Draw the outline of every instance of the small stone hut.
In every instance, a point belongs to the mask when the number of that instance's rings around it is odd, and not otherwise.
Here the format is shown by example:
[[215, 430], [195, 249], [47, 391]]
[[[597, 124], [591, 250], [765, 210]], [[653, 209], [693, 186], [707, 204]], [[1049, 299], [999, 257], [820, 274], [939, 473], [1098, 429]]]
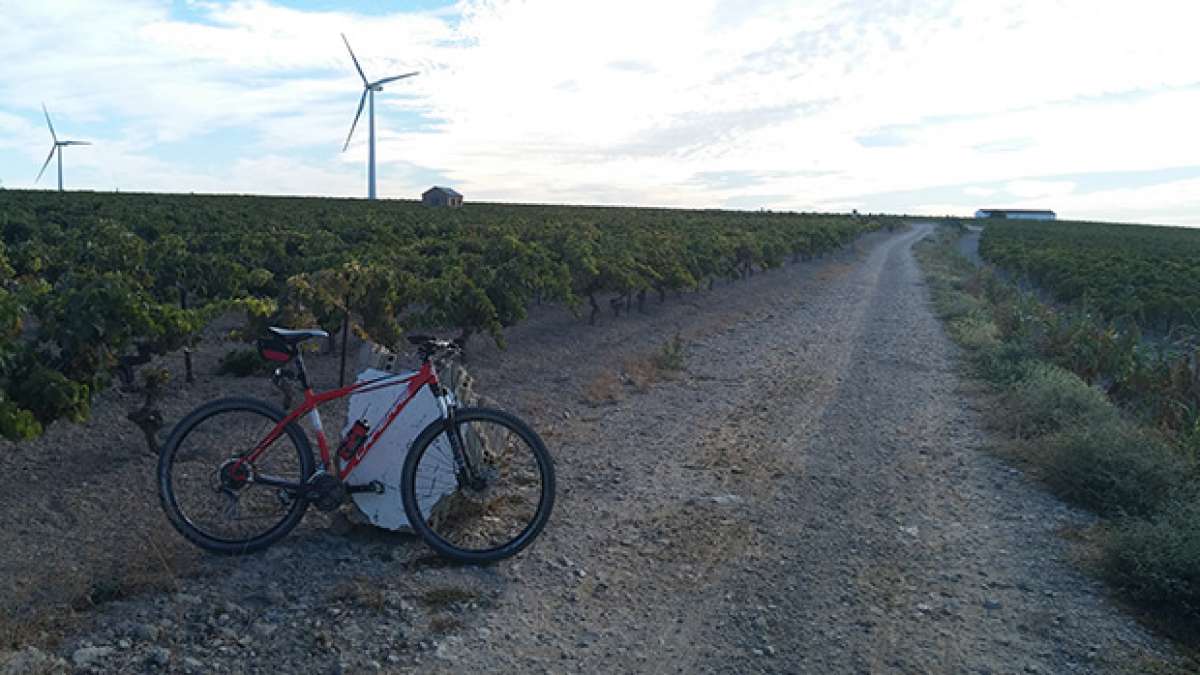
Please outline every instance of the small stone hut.
[[452, 188], [438, 186], [434, 186], [422, 194], [422, 202], [425, 206], [457, 208], [462, 206], [463, 202], [463, 196]]

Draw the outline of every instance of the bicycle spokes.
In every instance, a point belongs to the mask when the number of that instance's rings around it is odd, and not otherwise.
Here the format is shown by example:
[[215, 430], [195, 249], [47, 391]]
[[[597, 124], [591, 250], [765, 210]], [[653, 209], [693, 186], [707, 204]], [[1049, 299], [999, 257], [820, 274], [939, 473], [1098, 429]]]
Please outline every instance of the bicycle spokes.
[[171, 482], [172, 493], [178, 509], [188, 523], [206, 536], [223, 541], [236, 541], [250, 538], [268, 530], [285, 517], [293, 507], [293, 502], [279, 498], [279, 486], [257, 482], [259, 478], [276, 483], [283, 480], [299, 484], [302, 480], [302, 465], [296, 449], [288, 446], [286, 435], [280, 438], [252, 464], [242, 460], [274, 427], [274, 420], [251, 411], [230, 411], [196, 422], [179, 441], [174, 455]]
[[505, 545], [519, 536], [535, 518], [542, 498], [542, 473], [533, 449], [519, 434], [499, 423], [489, 420], [456, 421], [457, 442], [452, 441], [449, 434], [443, 434], [426, 449], [419, 460], [415, 477], [414, 496], [427, 522], [436, 535], [456, 547], [471, 550], [486, 550]]
[[227, 499], [227, 503], [224, 514], [226, 521], [234, 521], [238, 519], [239, 511], [239, 503], [238, 494], [232, 490], [222, 489], [221, 491]]

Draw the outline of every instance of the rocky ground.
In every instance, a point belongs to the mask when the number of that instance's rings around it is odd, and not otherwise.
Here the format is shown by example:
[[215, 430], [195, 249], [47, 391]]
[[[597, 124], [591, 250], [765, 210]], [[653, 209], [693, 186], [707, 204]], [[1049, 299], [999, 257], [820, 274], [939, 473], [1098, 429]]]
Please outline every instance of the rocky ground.
[[[853, 251], [763, 274], [590, 327], [560, 310], [548, 309], [510, 332], [507, 351], [480, 344], [468, 363], [482, 391], [532, 422], [556, 456], [560, 483], [557, 510], [541, 539], [517, 558], [489, 567], [445, 565], [413, 538], [355, 526], [314, 512], [290, 537], [263, 554], [233, 559], [203, 556], [182, 545], [157, 508], [150, 459], [137, 451], [137, 431], [110, 412], [84, 425], [57, 427], [39, 446], [14, 448], [0, 462], [0, 528], [14, 535], [0, 557], [0, 588], [9, 643], [34, 645], [0, 658], [0, 672], [84, 671], [177, 672], [632, 672], [1061, 673], [1118, 672], [1169, 649], [1113, 606], [1100, 587], [1069, 562], [1070, 544], [1059, 535], [1089, 521], [986, 452], [979, 410], [955, 373], [955, 352], [933, 315], [910, 248], [930, 227], [920, 224], [909, 232], [867, 236]], [[195, 386], [175, 385], [166, 406], [173, 420], [201, 400], [237, 387], [271, 395], [265, 384], [208, 376]], [[681, 370], [656, 370], [651, 364], [676, 333], [685, 343]], [[329, 383], [334, 361], [325, 358], [320, 381]]]

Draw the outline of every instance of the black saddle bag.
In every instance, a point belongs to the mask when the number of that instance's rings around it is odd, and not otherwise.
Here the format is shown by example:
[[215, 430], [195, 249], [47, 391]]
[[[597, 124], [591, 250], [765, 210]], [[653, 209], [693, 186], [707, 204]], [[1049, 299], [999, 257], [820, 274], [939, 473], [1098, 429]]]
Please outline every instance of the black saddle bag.
[[272, 335], [268, 337], [259, 338], [257, 342], [257, 346], [260, 356], [266, 360], [281, 363], [286, 363], [296, 356], [296, 348], [277, 336]]

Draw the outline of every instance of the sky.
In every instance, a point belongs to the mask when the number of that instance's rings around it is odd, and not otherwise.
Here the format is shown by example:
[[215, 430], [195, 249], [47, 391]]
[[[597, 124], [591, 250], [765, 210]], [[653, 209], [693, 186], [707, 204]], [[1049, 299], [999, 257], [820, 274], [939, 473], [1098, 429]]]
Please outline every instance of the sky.
[[0, 15], [0, 187], [52, 189], [56, 183], [54, 164], [34, 183], [52, 142], [41, 108], [46, 104], [60, 138], [94, 143], [64, 149], [64, 182], [68, 189], [366, 196], [366, 113], [347, 151], [342, 151], [363, 87], [339, 34], [345, 32], [370, 80], [416, 70], [420, 75], [386, 85], [376, 98], [378, 192], [382, 198], [415, 198], [431, 184], [454, 186], [469, 200], [489, 201], [969, 215], [979, 208], [1051, 208], [1062, 218], [1200, 225], [1200, 41], [1195, 37], [1200, 5], [1186, 0], [734, 0], [511, 0], [411, 1], [2, 0]]

